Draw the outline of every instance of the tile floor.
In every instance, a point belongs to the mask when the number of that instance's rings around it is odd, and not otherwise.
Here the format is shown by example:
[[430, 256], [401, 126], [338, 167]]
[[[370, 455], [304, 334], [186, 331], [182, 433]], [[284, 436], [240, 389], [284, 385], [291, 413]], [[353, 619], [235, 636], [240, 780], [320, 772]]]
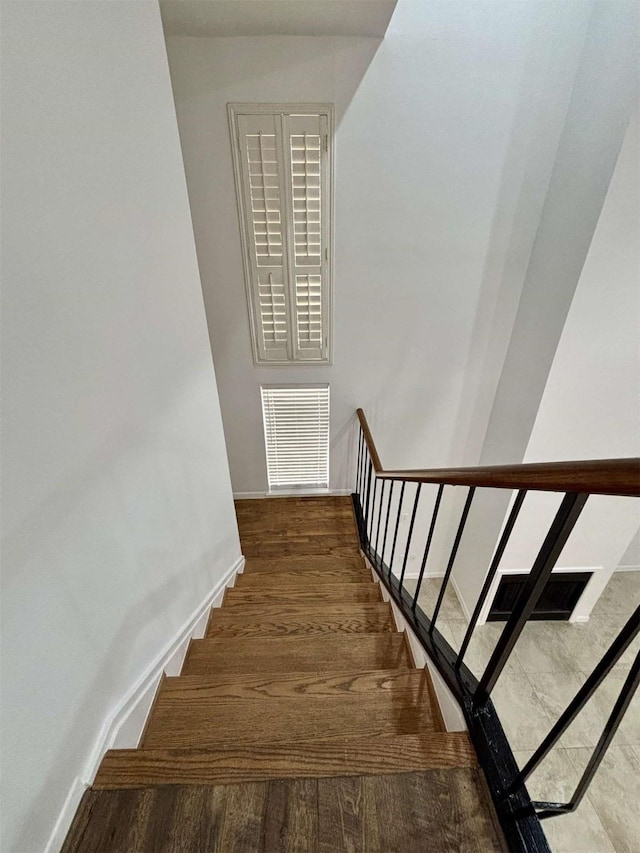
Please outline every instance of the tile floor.
[[[640, 572], [619, 572], [614, 575], [594, 609], [588, 623], [532, 622], [527, 625], [494, 691], [494, 702], [517, 759], [522, 767], [582, 684], [623, 624], [640, 602]], [[637, 693], [584, 799], [575, 813], [544, 820], [543, 827], [554, 853], [640, 853], [640, 697]], [[532, 798], [564, 802], [569, 799], [598, 739], [640, 645], [640, 637], [632, 645], [553, 750], [530, 778], [528, 784]], [[505, 624], [493, 622], [477, 628], [466, 656], [466, 663], [477, 676], [481, 674]], [[468, 624], [452, 587], [446, 592], [438, 622], [441, 632], [454, 648], [460, 648]], [[429, 579], [424, 582], [420, 597], [420, 605], [429, 616], [432, 611], [440, 586], [440, 579]]]

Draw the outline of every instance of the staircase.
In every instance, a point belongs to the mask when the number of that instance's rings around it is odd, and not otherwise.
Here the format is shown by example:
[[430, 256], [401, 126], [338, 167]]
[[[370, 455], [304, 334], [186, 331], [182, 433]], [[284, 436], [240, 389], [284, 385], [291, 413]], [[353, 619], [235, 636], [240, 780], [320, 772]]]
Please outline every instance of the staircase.
[[237, 501], [236, 509], [246, 567], [218, 610], [212, 610], [205, 638], [191, 642], [181, 675], [162, 680], [138, 750], [111, 750], [105, 756], [92, 788], [85, 795], [63, 848], [64, 853], [187, 851], [380, 851], [492, 851], [505, 849], [467, 733], [446, 733], [428, 672], [415, 668], [405, 636], [396, 630], [392, 612], [362, 559], [350, 498], [319, 497]]

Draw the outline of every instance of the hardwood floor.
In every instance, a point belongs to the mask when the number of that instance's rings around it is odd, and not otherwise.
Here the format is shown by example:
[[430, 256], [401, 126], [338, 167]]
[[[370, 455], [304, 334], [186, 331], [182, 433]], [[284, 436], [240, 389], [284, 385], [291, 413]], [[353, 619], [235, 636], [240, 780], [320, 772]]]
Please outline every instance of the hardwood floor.
[[211, 612], [205, 638], [191, 642], [180, 677], [163, 678], [138, 749], [109, 751], [103, 759], [92, 789], [86, 794], [68, 836], [63, 853], [98, 853], [174, 851], [297, 851], [450, 851], [490, 851], [503, 849], [467, 734], [445, 732], [428, 671], [415, 669], [405, 637], [396, 630], [392, 614], [361, 557], [349, 498], [287, 498], [237, 502], [237, 516], [246, 566], [233, 589], [227, 591], [221, 608]]
[[85, 795], [76, 820], [63, 849], [63, 853], [184, 853], [191, 851], [249, 853], [272, 851], [279, 853], [332, 853], [347, 851], [458, 853], [492, 853], [505, 850], [492, 819], [478, 769], [457, 768], [445, 770], [345, 777], [281, 779], [233, 785], [148, 787], [130, 790], [91, 790]]

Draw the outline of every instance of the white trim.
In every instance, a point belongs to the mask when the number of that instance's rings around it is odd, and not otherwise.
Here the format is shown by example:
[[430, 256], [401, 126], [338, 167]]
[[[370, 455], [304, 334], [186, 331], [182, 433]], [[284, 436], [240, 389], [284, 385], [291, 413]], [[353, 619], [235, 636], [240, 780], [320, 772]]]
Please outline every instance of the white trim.
[[[451, 574], [449, 581], [453, 588], [464, 615], [469, 623], [471, 620], [471, 615], [466, 604], [463, 599], [457, 582], [453, 574]], [[422, 579], [428, 579], [443, 578], [445, 574], [441, 571], [425, 571]], [[406, 580], [417, 580], [419, 576], [418, 570], [414, 573], [407, 570], [404, 576]]]
[[237, 574], [243, 572], [245, 559], [241, 555], [227, 571], [156, 658], [135, 682], [122, 699], [108, 714], [101, 728], [81, 775], [74, 780], [45, 848], [44, 853], [57, 853], [63, 843], [84, 792], [92, 783], [104, 754], [111, 748], [135, 748], [139, 741], [159, 683], [163, 674], [172, 675], [180, 671], [190, 640], [202, 637], [206, 629], [210, 609], [221, 605], [226, 587], [233, 585]]
[[[568, 621], [573, 622], [587, 622], [592, 609], [610, 578], [612, 571], [600, 566], [590, 566], [586, 567], [557, 567], [553, 569], [553, 574], [572, 572], [587, 572], [592, 573], [592, 577], [587, 584]], [[485, 624], [499, 585], [501, 577], [508, 574], [529, 574], [529, 569], [513, 568], [499, 568], [490, 587], [478, 619], [477, 625]]]
[[69, 791], [46, 845], [44, 849], [44, 853], [58, 853], [63, 845], [70, 826], [87, 786], [79, 777], [76, 777]]
[[[440, 578], [444, 577], [444, 573], [441, 571], [432, 571], [426, 570], [424, 573], [423, 578], [431, 579], [436, 578]], [[408, 566], [404, 576], [406, 580], [417, 580], [419, 576], [419, 570], [411, 570]], [[398, 557], [402, 557], [401, 552]]]
[[383, 600], [391, 605], [393, 617], [398, 631], [406, 633], [416, 668], [426, 667], [430, 674], [444, 723], [446, 731], [466, 731], [467, 727], [461, 708], [422, 646], [414, 632], [403, 616], [400, 610], [390, 596], [386, 588], [373, 568], [365, 554], [361, 551], [363, 557], [372, 574], [373, 578], [379, 585]]
[[569, 619], [569, 622], [588, 622], [592, 610], [610, 579], [613, 573], [612, 569], [606, 569], [601, 566], [583, 568], [574, 571], [591, 571], [592, 575], [581, 595]]
[[265, 491], [261, 492], [233, 492], [234, 499], [260, 499], [299, 496], [297, 497], [330, 496], [349, 496], [353, 493], [353, 489], [324, 489], [312, 490], [305, 488], [297, 490], [279, 490], [272, 492]]
[[[331, 103], [227, 103], [227, 108], [238, 221], [242, 245], [242, 259], [247, 298], [247, 306], [253, 361], [256, 366], [278, 367], [303, 366], [333, 366], [334, 315], [335, 237], [335, 169], [334, 164], [335, 124], [335, 105]], [[327, 157], [326, 182], [322, 189], [327, 199], [327, 236], [328, 246], [324, 247], [329, 253], [326, 261], [327, 285], [325, 290], [327, 299], [326, 320], [327, 342], [325, 359], [312, 361], [296, 360], [268, 360], [260, 359], [257, 347], [257, 328], [252, 306], [253, 300], [251, 264], [246, 246], [249, 245], [246, 220], [243, 212], [245, 203], [238, 135], [238, 115], [268, 115], [306, 113], [326, 116], [328, 146]]]
[[614, 571], [617, 572], [627, 572], [640, 571], [640, 565], [621, 565], [616, 567]]
[[471, 615], [465, 602], [460, 591], [460, 589], [453, 574], [450, 574], [450, 582], [452, 586], [459, 604], [467, 621], [467, 623], [471, 623]]

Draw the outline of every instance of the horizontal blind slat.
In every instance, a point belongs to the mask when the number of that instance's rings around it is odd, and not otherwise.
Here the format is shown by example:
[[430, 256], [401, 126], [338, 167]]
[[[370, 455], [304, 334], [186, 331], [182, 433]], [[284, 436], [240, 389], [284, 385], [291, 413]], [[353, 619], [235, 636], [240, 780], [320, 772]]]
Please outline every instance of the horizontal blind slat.
[[278, 487], [303, 485], [328, 486], [329, 444], [329, 386], [291, 387], [271, 388], [265, 387], [261, 389], [269, 487], [273, 489]]

